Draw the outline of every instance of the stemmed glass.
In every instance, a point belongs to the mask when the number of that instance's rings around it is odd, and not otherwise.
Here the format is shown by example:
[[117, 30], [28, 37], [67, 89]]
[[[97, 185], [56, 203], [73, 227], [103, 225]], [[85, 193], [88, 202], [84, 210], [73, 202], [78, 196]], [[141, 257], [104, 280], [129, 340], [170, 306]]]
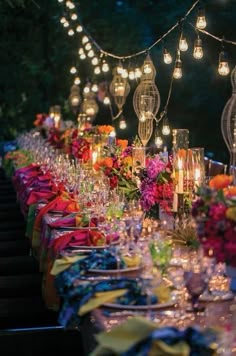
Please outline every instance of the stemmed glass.
[[194, 259], [188, 264], [188, 268], [184, 271], [184, 275], [185, 285], [190, 297], [191, 304], [191, 308], [186, 310], [192, 312], [196, 313], [201, 311], [205, 311], [203, 307], [199, 305], [199, 299], [200, 295], [204, 292], [207, 287], [208, 283], [208, 278], [206, 269], [201, 259], [198, 258], [200, 256], [196, 256], [198, 257], [194, 260]]

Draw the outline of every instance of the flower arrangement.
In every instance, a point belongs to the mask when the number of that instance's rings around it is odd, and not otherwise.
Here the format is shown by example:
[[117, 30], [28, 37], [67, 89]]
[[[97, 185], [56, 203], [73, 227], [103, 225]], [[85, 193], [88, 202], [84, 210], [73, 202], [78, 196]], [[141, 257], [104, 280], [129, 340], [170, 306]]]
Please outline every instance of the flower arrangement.
[[142, 207], [147, 214], [152, 217], [158, 218], [159, 206], [166, 212], [170, 213], [173, 196], [173, 189], [172, 168], [170, 160], [166, 164], [158, 154], [156, 156], [151, 158], [147, 158], [146, 163], [146, 167], [142, 169], [139, 175], [141, 182], [140, 187], [141, 203]]
[[107, 156], [99, 159], [94, 165], [94, 169], [97, 171], [102, 171], [109, 180], [111, 189], [117, 188], [124, 193], [127, 199], [136, 199], [139, 197], [139, 193], [137, 185], [132, 176], [132, 148], [128, 144], [128, 140], [116, 140], [116, 145], [113, 146], [111, 151], [108, 151]]
[[199, 198], [193, 203], [192, 210], [192, 215], [196, 222], [197, 226], [197, 234], [206, 255], [215, 257], [217, 262], [223, 262], [230, 266], [236, 267], [236, 186], [230, 186], [233, 180], [233, 176], [226, 175], [218, 175], [212, 178], [209, 183], [209, 187], [200, 187], [198, 192]]

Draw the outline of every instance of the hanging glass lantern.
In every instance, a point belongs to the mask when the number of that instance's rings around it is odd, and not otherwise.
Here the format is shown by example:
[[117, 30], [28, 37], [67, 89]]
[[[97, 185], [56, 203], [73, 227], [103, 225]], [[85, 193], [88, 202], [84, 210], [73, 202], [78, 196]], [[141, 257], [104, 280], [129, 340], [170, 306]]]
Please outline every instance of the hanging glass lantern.
[[124, 78], [119, 74], [117, 73], [117, 69], [116, 67], [113, 73], [113, 79], [110, 85], [109, 89], [111, 94], [114, 98], [115, 103], [120, 111], [122, 111], [122, 109], [125, 103], [127, 97], [130, 91], [130, 86], [126, 78]]
[[153, 128], [153, 121], [155, 118], [160, 106], [160, 96], [159, 91], [155, 83], [155, 79], [156, 71], [152, 61], [148, 54], [141, 69], [142, 71], [142, 76], [140, 80], [140, 84], [136, 88], [133, 98], [133, 103], [134, 109], [139, 120], [140, 127], [138, 129], [140, 138], [142, 142], [146, 145], [150, 138], [152, 134]]
[[81, 101], [80, 91], [78, 86], [76, 85], [74, 85], [71, 87], [69, 99], [70, 105], [74, 108], [78, 107]]
[[230, 156], [229, 169], [229, 173], [233, 175], [234, 179], [234, 184], [236, 184], [236, 168], [235, 170], [236, 164], [236, 65], [231, 74], [232, 93], [231, 97], [226, 104], [222, 114], [221, 121], [221, 130], [224, 140], [229, 152]]
[[84, 96], [84, 100], [82, 106], [82, 110], [86, 115], [92, 119], [95, 117], [99, 109], [95, 99], [95, 94], [91, 91]]

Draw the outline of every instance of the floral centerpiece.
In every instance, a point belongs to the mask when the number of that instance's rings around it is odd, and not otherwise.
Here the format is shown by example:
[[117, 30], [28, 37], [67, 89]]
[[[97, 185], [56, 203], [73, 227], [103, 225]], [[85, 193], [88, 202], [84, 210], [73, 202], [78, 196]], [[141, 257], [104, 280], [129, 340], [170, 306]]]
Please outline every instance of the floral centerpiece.
[[229, 266], [236, 267], [236, 186], [230, 186], [233, 180], [233, 176], [223, 175], [217, 175], [210, 180], [209, 187], [200, 187], [198, 192], [199, 198], [193, 203], [192, 210], [192, 215], [196, 222], [197, 226], [197, 234], [206, 255], [215, 257], [217, 262], [223, 262]]
[[97, 171], [102, 171], [109, 180], [111, 189], [118, 188], [122, 192], [123, 192], [127, 199], [137, 199], [139, 196], [139, 191], [135, 180], [133, 180], [132, 173], [132, 147], [128, 146], [128, 140], [122, 140], [116, 139], [116, 145], [113, 145], [112, 150], [108, 150], [106, 156], [97, 160], [97, 161], [94, 165], [94, 169]]
[[140, 197], [142, 207], [149, 217], [159, 218], [159, 208], [163, 209], [166, 213], [171, 213], [173, 194], [172, 166], [170, 160], [166, 163], [158, 154], [154, 157], [146, 159], [146, 167], [142, 169], [139, 175], [141, 183], [140, 186]]

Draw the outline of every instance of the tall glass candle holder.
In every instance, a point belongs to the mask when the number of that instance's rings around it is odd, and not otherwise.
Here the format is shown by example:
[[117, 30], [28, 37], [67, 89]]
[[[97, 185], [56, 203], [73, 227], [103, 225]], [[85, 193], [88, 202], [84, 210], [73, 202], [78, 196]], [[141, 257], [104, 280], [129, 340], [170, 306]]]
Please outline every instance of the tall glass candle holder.
[[172, 143], [173, 161], [173, 173], [175, 184], [175, 188], [173, 200], [173, 211], [181, 211], [185, 208], [183, 206], [184, 202], [184, 195], [187, 191], [187, 165], [188, 161], [187, 159], [188, 155], [189, 139], [189, 129], [175, 129], [172, 131], [173, 139]]
[[145, 168], [146, 164], [146, 147], [140, 146], [136, 146], [132, 148], [132, 174], [134, 175], [139, 172], [140, 168]]
[[204, 183], [205, 179], [205, 173], [204, 154], [204, 148], [202, 147], [195, 147], [190, 149], [192, 153], [193, 174], [193, 176], [194, 191], [196, 191], [198, 187], [202, 185]]

